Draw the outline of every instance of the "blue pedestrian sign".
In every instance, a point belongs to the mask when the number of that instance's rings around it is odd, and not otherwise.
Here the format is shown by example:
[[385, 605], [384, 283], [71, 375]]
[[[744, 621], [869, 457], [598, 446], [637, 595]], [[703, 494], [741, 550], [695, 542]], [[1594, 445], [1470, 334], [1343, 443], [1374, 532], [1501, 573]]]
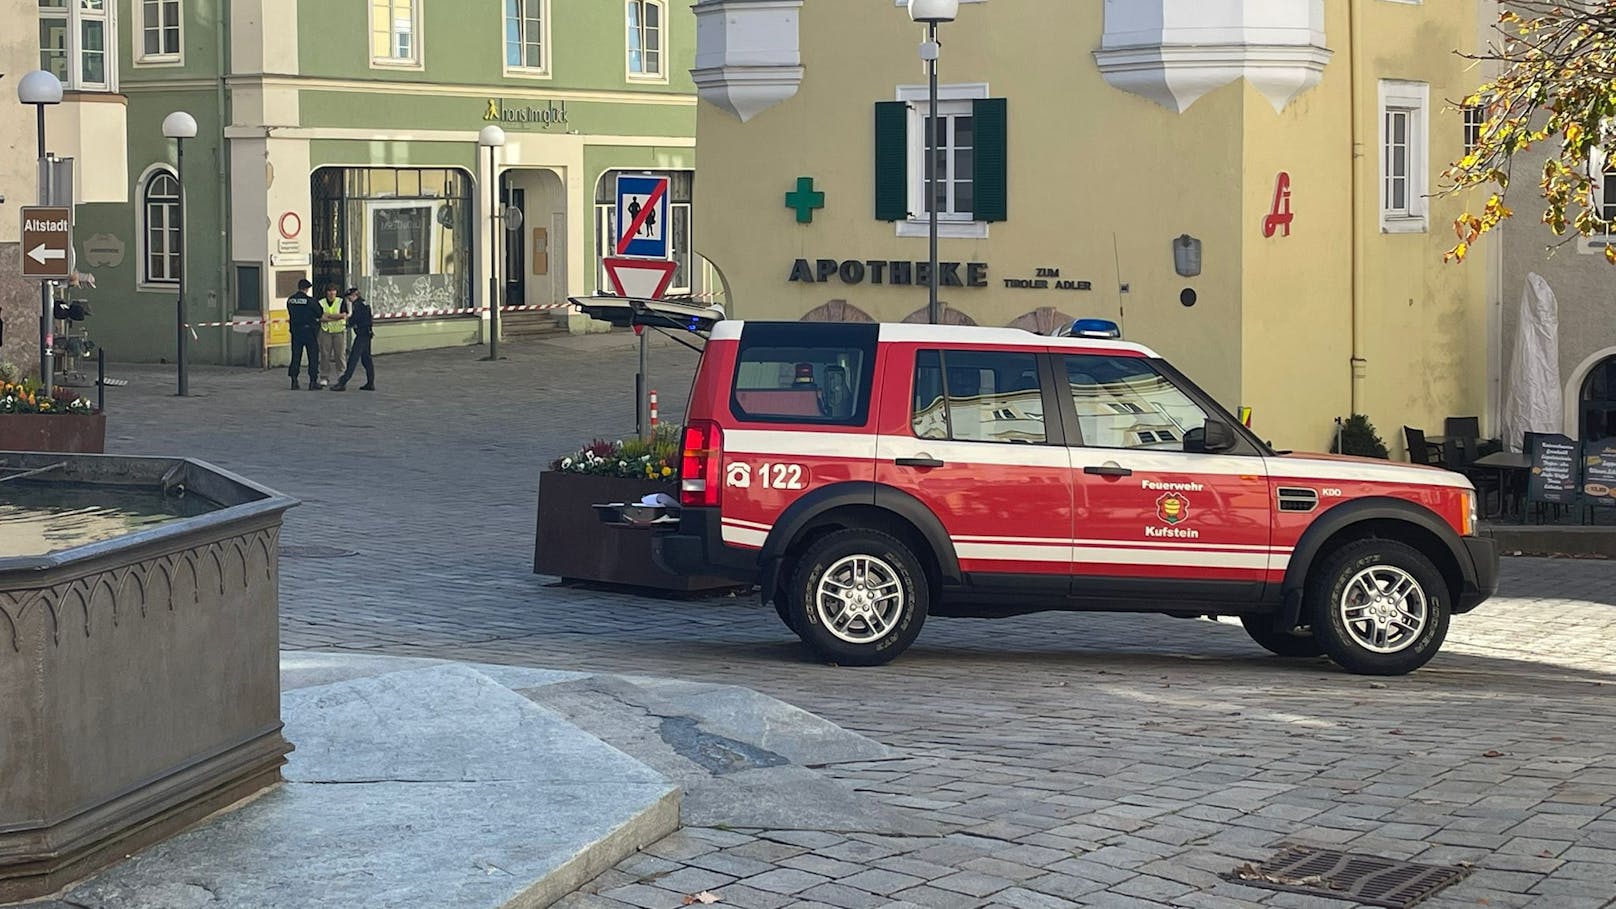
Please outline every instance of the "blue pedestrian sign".
[[616, 229], [615, 248], [610, 252], [616, 256], [663, 259], [671, 258], [669, 239], [669, 179], [664, 176], [639, 176], [621, 175], [617, 178]]

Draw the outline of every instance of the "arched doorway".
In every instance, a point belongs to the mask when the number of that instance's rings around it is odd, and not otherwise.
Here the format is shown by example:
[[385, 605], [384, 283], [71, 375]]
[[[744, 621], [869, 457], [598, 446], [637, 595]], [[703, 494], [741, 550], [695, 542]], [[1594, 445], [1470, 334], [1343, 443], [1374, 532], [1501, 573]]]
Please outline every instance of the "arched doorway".
[[[957, 309], [950, 307], [945, 302], [941, 306], [941, 324], [961, 326], [974, 326], [978, 324], [971, 316]], [[902, 321], [906, 323], [917, 324], [924, 324], [929, 322], [929, 307], [923, 307], [907, 315]]]
[[1611, 356], [1597, 363], [1588, 373], [1583, 382], [1579, 399], [1579, 437], [1587, 442], [1616, 437], [1616, 356]]
[[1046, 306], [1024, 314], [1010, 323], [1009, 327], [1027, 330], [1042, 335], [1048, 335], [1058, 328], [1072, 323], [1073, 317], [1052, 307]]

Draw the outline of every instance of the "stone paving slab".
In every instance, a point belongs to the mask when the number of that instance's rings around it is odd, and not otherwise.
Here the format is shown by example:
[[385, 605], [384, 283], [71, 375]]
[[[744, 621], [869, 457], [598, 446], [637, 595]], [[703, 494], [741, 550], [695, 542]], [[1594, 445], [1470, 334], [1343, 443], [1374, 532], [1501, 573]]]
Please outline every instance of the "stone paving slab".
[[287, 783], [232, 811], [228, 811], [73, 888], [63, 899], [86, 909], [302, 909], [316, 905], [361, 909], [419, 905], [479, 909], [545, 906], [630, 854], [677, 827], [679, 790], [653, 771], [471, 668], [447, 664], [395, 672], [369, 660], [379, 675], [296, 689], [282, 697], [287, 738], [296, 746], [286, 769]]

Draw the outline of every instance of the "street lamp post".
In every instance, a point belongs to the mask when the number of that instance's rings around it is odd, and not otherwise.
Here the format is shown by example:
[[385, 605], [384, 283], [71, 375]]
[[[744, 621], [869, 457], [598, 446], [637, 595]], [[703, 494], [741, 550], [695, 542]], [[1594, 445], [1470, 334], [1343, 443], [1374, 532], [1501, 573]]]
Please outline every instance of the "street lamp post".
[[927, 206], [929, 231], [928, 318], [931, 325], [940, 322], [939, 285], [938, 200], [939, 194], [937, 160], [939, 120], [938, 107], [938, 61], [940, 54], [938, 23], [955, 21], [960, 0], [908, 0], [908, 12], [913, 21], [928, 25], [927, 40], [920, 45], [920, 57], [927, 64], [929, 77], [929, 109], [927, 139], [925, 201]]
[[489, 295], [490, 321], [489, 350], [489, 360], [494, 361], [498, 360], [498, 344], [500, 329], [499, 261], [503, 237], [499, 204], [496, 150], [506, 143], [505, 131], [497, 125], [487, 125], [479, 132], [478, 145], [488, 149], [489, 169], [488, 183], [489, 187], [490, 262]]
[[186, 306], [186, 278], [188, 263], [185, 247], [187, 209], [183, 165], [183, 141], [197, 136], [198, 128], [195, 118], [181, 110], [170, 114], [163, 120], [161, 128], [164, 137], [176, 140], [176, 178], [178, 185], [178, 202], [179, 226], [176, 252], [179, 260], [178, 275], [178, 298], [176, 303], [177, 339], [176, 359], [177, 365], [177, 396], [188, 396], [188, 320]]
[[[18, 83], [17, 89], [18, 99], [22, 104], [35, 106], [37, 122], [37, 154], [39, 165], [39, 204], [48, 206], [51, 202], [48, 180], [45, 107], [61, 103], [63, 96], [63, 86], [54, 73], [36, 69], [24, 75]], [[52, 393], [53, 375], [52, 351], [53, 295], [50, 281], [41, 281], [41, 310], [39, 328], [40, 360], [40, 383], [47, 397]]]

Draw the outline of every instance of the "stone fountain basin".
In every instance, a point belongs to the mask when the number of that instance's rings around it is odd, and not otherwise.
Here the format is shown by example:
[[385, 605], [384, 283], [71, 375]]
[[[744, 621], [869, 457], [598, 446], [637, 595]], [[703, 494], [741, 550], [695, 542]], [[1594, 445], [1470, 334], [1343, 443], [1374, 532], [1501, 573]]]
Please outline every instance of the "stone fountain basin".
[[40, 897], [278, 782], [289, 746], [281, 733], [278, 657], [278, 548], [283, 515], [295, 500], [208, 464], [190, 459], [0, 452], [0, 477], [59, 464], [53, 471], [0, 484], [0, 502], [14, 486], [27, 483], [35, 496], [52, 484], [105, 488], [111, 493], [179, 486], [219, 507], [116, 537], [40, 554], [0, 554], [0, 792], [0, 902]]

